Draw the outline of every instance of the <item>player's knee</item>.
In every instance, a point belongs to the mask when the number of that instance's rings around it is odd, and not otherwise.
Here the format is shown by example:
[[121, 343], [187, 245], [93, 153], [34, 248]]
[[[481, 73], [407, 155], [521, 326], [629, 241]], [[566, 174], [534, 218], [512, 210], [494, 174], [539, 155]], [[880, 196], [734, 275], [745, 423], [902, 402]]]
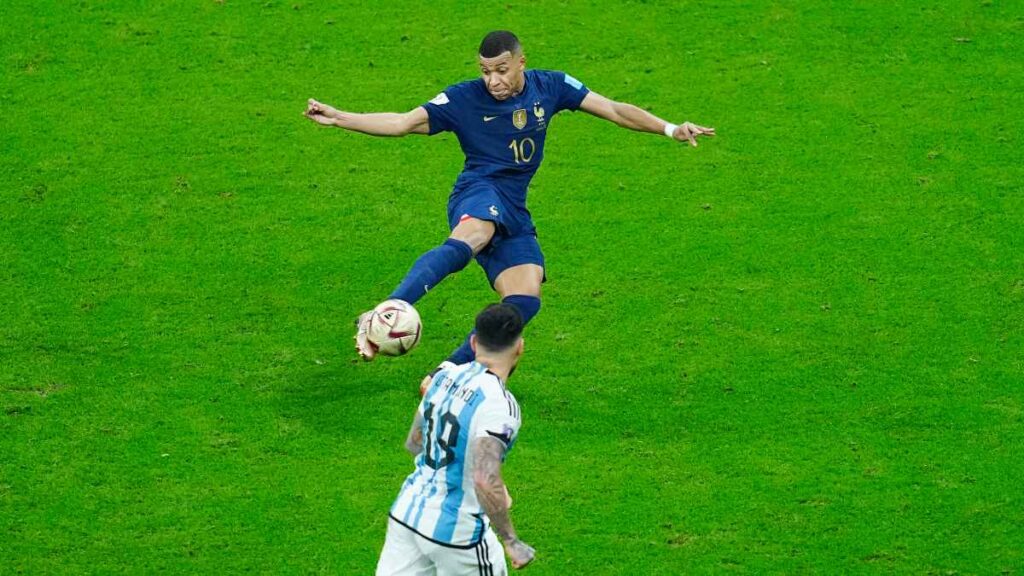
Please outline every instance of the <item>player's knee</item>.
[[449, 264], [453, 272], [463, 269], [471, 261], [474, 254], [471, 246], [465, 242], [448, 237], [442, 245], [442, 249], [447, 248], [448, 252]]
[[518, 295], [530, 296], [539, 298], [541, 294], [541, 288], [544, 278], [544, 269], [538, 265], [529, 264], [511, 267], [505, 270], [498, 275], [494, 282], [494, 288], [503, 297]]
[[479, 253], [490, 242], [494, 235], [496, 229], [493, 222], [473, 218], [469, 218], [459, 223], [452, 232], [450, 238], [464, 242], [470, 246], [474, 254]]
[[523, 318], [524, 323], [528, 323], [531, 319], [537, 315], [541, 307], [541, 300], [539, 296], [520, 294], [514, 294], [503, 298], [501, 302], [509, 304], [517, 308]]

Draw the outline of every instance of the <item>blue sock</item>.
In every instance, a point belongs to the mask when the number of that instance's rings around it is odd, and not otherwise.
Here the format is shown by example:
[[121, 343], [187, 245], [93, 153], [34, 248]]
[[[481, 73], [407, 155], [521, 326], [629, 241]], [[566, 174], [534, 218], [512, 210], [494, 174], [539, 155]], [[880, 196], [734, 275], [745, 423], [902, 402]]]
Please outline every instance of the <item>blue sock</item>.
[[[503, 299], [502, 302], [513, 305], [519, 310], [524, 322], [524, 327], [539, 311], [541, 307], [541, 301], [539, 297], [523, 295], [510, 295]], [[457, 365], [465, 363], [473, 360], [475, 356], [470, 345], [470, 338], [476, 331], [472, 330], [463, 343], [447, 360]]]
[[471, 247], [462, 241], [449, 238], [441, 245], [423, 254], [414, 264], [400, 284], [389, 297], [403, 300], [413, 305], [425, 295], [428, 290], [434, 287], [450, 274], [460, 271], [471, 261], [473, 255]]

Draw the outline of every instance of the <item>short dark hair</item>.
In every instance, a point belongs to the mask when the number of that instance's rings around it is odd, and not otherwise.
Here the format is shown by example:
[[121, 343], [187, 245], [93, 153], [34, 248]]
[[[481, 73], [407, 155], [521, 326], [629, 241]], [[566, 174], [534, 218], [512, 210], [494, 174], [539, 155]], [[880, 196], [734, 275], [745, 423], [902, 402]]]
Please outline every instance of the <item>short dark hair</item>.
[[514, 55], [521, 51], [521, 46], [519, 40], [512, 32], [503, 30], [489, 32], [481, 42], [479, 50], [479, 55], [485, 58], [491, 58], [496, 57], [507, 51]]
[[478, 314], [475, 321], [477, 344], [493, 352], [503, 352], [516, 343], [522, 333], [524, 325], [522, 316], [516, 307], [509, 304], [502, 303], [488, 305], [482, 312]]

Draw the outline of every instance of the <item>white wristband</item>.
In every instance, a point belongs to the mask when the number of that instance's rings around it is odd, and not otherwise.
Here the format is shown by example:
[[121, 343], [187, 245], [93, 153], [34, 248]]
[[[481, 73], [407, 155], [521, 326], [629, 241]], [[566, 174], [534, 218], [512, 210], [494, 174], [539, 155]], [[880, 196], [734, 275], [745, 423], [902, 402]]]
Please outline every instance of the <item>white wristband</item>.
[[666, 122], [664, 129], [664, 134], [670, 138], [674, 138], [674, 133], [678, 125]]

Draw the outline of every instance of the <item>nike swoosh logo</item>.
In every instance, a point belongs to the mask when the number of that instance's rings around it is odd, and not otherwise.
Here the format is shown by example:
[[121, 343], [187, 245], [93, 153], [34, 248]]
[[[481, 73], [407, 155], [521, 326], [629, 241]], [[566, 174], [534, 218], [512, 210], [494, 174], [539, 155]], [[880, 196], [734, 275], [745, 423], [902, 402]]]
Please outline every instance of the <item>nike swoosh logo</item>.
[[496, 116], [485, 116], [487, 115], [483, 116], [483, 121], [485, 122], [489, 122], [494, 119], [498, 117]]

